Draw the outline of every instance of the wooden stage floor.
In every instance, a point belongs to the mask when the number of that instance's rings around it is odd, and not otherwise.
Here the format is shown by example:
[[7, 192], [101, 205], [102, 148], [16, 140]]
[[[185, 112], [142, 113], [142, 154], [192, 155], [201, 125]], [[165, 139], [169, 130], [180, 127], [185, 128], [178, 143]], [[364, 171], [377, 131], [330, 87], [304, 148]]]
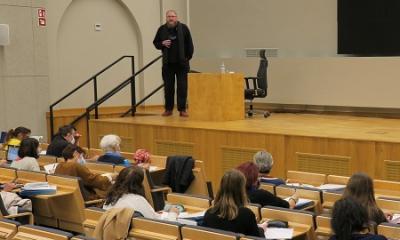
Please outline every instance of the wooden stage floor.
[[[146, 148], [156, 154], [189, 154], [205, 162], [210, 178], [214, 181], [219, 179], [223, 171], [251, 158], [252, 154], [259, 149], [266, 149], [273, 154], [275, 161], [273, 175], [284, 177], [287, 170], [306, 170], [347, 175], [357, 171], [364, 171], [377, 178], [386, 179], [393, 179], [398, 173], [400, 181], [400, 119], [390, 119], [329, 115], [273, 113], [268, 119], [258, 116], [237, 121], [213, 122], [195, 121], [177, 116], [165, 117], [154, 115], [107, 119], [91, 120], [90, 125], [91, 131], [91, 147], [98, 146], [99, 138], [105, 134], [114, 133], [120, 135], [123, 140], [123, 150], [133, 151], [137, 148]], [[321, 158], [304, 160], [299, 158], [299, 153], [306, 153], [324, 155], [334, 155], [348, 158], [347, 162]]]

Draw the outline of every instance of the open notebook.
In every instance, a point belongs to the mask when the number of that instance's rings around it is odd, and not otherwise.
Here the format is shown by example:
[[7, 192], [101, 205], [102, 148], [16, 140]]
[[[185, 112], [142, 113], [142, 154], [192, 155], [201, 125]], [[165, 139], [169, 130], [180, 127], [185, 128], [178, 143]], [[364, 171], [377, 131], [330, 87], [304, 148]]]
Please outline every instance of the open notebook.
[[57, 186], [55, 185], [49, 185], [48, 182], [36, 182], [32, 183], [26, 183], [21, 189], [20, 195], [24, 197], [27, 197], [37, 195], [48, 195], [55, 194], [57, 190]]

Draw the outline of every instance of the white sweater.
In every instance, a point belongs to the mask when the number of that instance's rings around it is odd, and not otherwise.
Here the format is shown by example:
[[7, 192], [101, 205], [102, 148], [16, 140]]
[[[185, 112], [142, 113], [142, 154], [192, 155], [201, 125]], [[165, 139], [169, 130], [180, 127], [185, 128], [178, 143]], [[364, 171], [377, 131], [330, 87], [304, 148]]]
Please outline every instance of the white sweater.
[[35, 171], [39, 172], [40, 170], [39, 164], [38, 163], [36, 159], [32, 157], [27, 157], [27, 156], [21, 159], [15, 160], [11, 163], [10, 167], [15, 168], [19, 170], [24, 170]]
[[113, 208], [131, 208], [138, 212], [140, 212], [145, 218], [159, 219], [161, 218], [161, 214], [156, 213], [153, 208], [147, 201], [143, 196], [136, 194], [125, 194], [113, 205], [105, 205], [104, 204], [103, 209], [107, 210]]

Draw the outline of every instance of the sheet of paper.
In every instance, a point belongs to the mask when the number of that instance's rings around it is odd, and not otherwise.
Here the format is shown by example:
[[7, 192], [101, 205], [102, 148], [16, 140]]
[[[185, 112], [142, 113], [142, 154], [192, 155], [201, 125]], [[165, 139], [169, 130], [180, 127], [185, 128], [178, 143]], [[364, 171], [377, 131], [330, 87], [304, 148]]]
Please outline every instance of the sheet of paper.
[[180, 213], [178, 217], [179, 218], [194, 218], [203, 217], [205, 215], [205, 211], [202, 211], [193, 213], [184, 212]]
[[388, 221], [391, 223], [398, 224], [400, 224], [400, 214], [393, 214], [392, 219]]
[[47, 174], [54, 174], [56, 168], [58, 164], [59, 163], [53, 163], [55, 164], [50, 164], [44, 165], [44, 169]]
[[346, 185], [336, 184], [324, 184], [318, 187], [320, 188], [318, 189], [323, 190], [336, 190], [343, 189], [347, 186]]
[[265, 238], [268, 239], [292, 239], [293, 235], [293, 229], [291, 228], [267, 228], [265, 232]]

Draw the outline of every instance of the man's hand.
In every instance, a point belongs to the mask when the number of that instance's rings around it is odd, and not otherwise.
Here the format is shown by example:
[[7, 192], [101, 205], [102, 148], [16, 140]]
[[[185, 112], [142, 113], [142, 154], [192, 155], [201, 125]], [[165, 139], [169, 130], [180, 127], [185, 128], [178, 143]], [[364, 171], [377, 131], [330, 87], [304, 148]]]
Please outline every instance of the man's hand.
[[162, 45], [168, 48], [170, 48], [171, 44], [171, 40], [164, 40], [163, 42], [162, 40]]
[[11, 192], [15, 187], [16, 189], [16, 184], [14, 183], [5, 183], [4, 186], [3, 191], [7, 192]]

